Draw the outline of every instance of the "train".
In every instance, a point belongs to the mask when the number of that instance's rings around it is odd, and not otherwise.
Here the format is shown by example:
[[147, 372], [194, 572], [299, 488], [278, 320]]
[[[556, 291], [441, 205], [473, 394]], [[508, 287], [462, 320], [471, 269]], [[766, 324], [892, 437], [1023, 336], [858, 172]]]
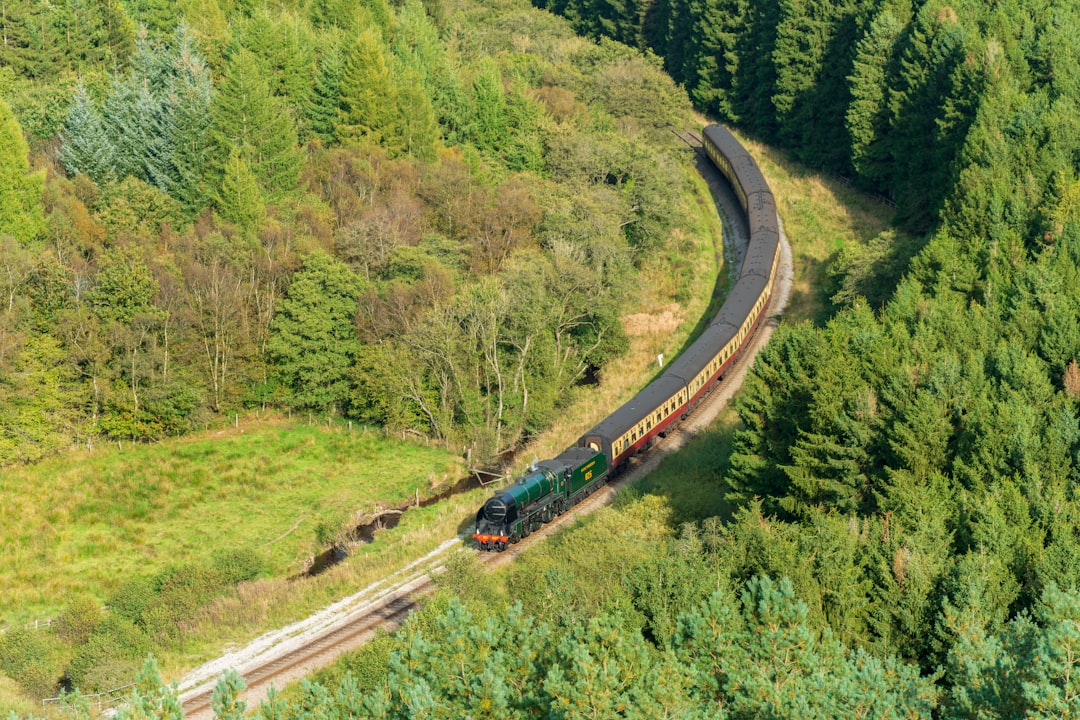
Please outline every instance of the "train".
[[690, 413], [738, 359], [765, 316], [773, 291], [781, 259], [780, 228], [774, 197], [756, 161], [724, 126], [711, 124], [703, 129], [702, 144], [707, 156], [729, 182], [749, 223], [749, 243], [738, 277], [722, 305], [700, 336], [650, 384], [578, 439], [577, 444], [552, 459], [537, 462], [511, 486], [487, 500], [477, 512], [474, 539], [482, 551], [500, 551], [521, 540], [595, 491], [615, 474], [624, 469], [631, 458], [667, 432]]

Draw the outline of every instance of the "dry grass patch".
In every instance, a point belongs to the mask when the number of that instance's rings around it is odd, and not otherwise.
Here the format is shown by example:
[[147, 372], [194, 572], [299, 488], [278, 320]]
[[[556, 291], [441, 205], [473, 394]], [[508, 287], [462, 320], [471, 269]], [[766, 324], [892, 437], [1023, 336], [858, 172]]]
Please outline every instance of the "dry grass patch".
[[791, 297], [785, 315], [786, 322], [811, 321], [821, 324], [831, 315], [829, 264], [848, 242], [865, 245], [878, 235], [889, 230], [894, 211], [877, 200], [845, 185], [841, 182], [812, 172], [786, 157], [783, 152], [739, 135], [739, 139], [757, 160], [773, 191], [782, 222], [793, 253], [794, 279]]

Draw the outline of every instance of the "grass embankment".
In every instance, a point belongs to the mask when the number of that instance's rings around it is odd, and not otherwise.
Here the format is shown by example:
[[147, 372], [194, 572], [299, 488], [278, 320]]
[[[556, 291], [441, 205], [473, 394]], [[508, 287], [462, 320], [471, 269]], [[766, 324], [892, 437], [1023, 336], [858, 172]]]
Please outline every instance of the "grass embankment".
[[155, 445], [130, 445], [67, 455], [28, 467], [6, 468], [0, 481], [4, 502], [0, 514], [0, 534], [7, 556], [0, 568], [0, 618], [9, 625], [51, 615], [73, 594], [86, 593], [104, 600], [126, 576], [152, 574], [169, 565], [205, 559], [214, 551], [250, 548], [264, 558], [268, 574], [279, 578], [296, 573], [316, 548], [315, 532], [320, 523], [345, 523], [347, 516], [397, 504], [458, 479], [462, 471], [460, 460], [444, 450], [390, 439], [376, 430], [316, 427], [282, 421], [244, 421], [243, 426]]
[[836, 311], [829, 299], [835, 284], [830, 275], [830, 265], [840, 251], [850, 244], [866, 246], [878, 235], [889, 230], [894, 210], [873, 197], [860, 192], [830, 177], [821, 175], [792, 161], [781, 151], [739, 135], [739, 139], [757, 160], [774, 193], [779, 214], [792, 250], [795, 273], [791, 296], [783, 321], [789, 323], [809, 320], [821, 325]]

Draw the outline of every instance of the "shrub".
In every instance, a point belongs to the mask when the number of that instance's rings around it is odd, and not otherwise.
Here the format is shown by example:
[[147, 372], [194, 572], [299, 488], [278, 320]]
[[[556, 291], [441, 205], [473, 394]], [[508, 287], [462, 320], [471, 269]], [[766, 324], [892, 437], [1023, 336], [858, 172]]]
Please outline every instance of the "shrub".
[[134, 577], [125, 581], [110, 599], [108, 603], [111, 615], [133, 621], [137, 621], [141, 616], [145, 608], [154, 600], [156, 595], [153, 581], [146, 577]]
[[240, 548], [229, 550], [219, 550], [213, 557], [212, 566], [219, 575], [222, 588], [257, 578], [265, 571], [265, 563], [263, 557], [255, 551], [249, 548]]
[[95, 630], [84, 644], [76, 648], [67, 670], [67, 677], [72, 686], [86, 692], [94, 692], [111, 689], [130, 682], [141, 661], [151, 650], [151, 643], [147, 634], [130, 619], [111, 614]]
[[98, 625], [104, 620], [104, 614], [102, 609], [94, 598], [88, 595], [79, 595], [72, 598], [56, 618], [54, 630], [56, 635], [69, 645], [80, 645], [85, 643]]
[[0, 669], [19, 684], [27, 693], [36, 698], [48, 697], [55, 694], [59, 673], [54, 669], [59, 664], [60, 648], [57, 639], [51, 633], [27, 628], [16, 628], [0, 637]]

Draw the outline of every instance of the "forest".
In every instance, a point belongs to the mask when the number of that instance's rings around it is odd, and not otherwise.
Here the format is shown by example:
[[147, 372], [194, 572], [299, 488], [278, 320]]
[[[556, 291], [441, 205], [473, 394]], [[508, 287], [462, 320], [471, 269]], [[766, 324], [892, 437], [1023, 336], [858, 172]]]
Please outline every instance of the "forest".
[[[736, 404], [741, 427], [706, 473], [734, 507], [727, 517], [677, 516], [646, 495], [559, 543], [498, 586], [466, 566], [449, 575], [445, 594], [396, 636], [375, 643], [338, 673], [310, 681], [254, 710], [257, 717], [832, 717], [1047, 718], [1080, 713], [1080, 497], [1080, 62], [1080, 7], [1046, 0], [765, 0], [559, 0], [539, 4], [597, 42], [574, 60], [583, 77], [606, 56], [661, 65], [703, 111], [896, 205], [897, 233], [840, 252], [830, 261], [832, 307], [822, 321], [782, 325], [756, 363]], [[204, 413], [245, 403], [279, 403], [462, 437], [494, 452], [551, 416], [559, 390], [619, 351], [619, 297], [669, 225], [672, 194], [645, 123], [629, 134], [573, 104], [587, 93], [567, 77], [569, 91], [527, 64], [500, 67], [478, 37], [455, 45], [473, 64], [444, 56], [452, 13], [411, 1], [394, 10], [373, 2], [351, 33], [330, 3], [310, 2], [303, 23], [260, 8], [191, 1], [199, 25], [176, 24], [162, 3], [95, 4], [91, 48], [52, 43], [72, 17], [29, 17], [31, 3], [5, 3], [3, 33], [15, 39], [0, 71], [3, 98], [0, 229], [6, 296], [0, 335], [4, 419], [0, 459], [22, 460], [98, 436], [151, 438], [190, 427]], [[629, 73], [587, 99], [634, 117], [634, 106], [672, 107], [679, 90]], [[343, 354], [304, 367], [302, 326], [337, 327], [359, 308], [372, 318], [333, 343]], [[150, 661], [127, 716], [167, 716], [173, 700]], [[299, 79], [287, 58], [340, 31], [349, 39], [318, 45], [316, 73]], [[217, 717], [239, 718], [238, 677], [226, 676], [218, 687]], [[130, 148], [121, 125], [178, 120]], [[107, 67], [115, 56], [129, 59], [122, 72], [70, 75], [84, 61]], [[31, 169], [19, 125], [39, 157], [56, 157], [57, 166]], [[250, 145], [284, 121], [282, 148]], [[598, 146], [564, 134], [558, 118], [570, 118]], [[328, 87], [338, 89], [334, 113], [317, 110]], [[264, 104], [240, 115], [224, 105], [254, 98]], [[430, 104], [402, 100], [410, 86]], [[258, 127], [237, 126], [240, 116], [264, 119]], [[304, 137], [308, 159], [293, 157]]]
[[[688, 108], [685, 94], [630, 48], [584, 42], [570, 64], [515, 51], [500, 34], [448, 20], [439, 4], [383, 2], [194, 3], [81, 0], [48, 5], [27, 0], [2, 4], [0, 70], [2, 303], [0, 325], [0, 463], [29, 462], [59, 451], [106, 441], [152, 442], [257, 408], [352, 419], [463, 447], [480, 465], [549, 424], [569, 390], [625, 349], [626, 338], [618, 318], [642, 265], [679, 277], [678, 249], [661, 246], [678, 219], [680, 178], [654, 138], [673, 139], [665, 126]], [[533, 35], [574, 36], [537, 16]]]

